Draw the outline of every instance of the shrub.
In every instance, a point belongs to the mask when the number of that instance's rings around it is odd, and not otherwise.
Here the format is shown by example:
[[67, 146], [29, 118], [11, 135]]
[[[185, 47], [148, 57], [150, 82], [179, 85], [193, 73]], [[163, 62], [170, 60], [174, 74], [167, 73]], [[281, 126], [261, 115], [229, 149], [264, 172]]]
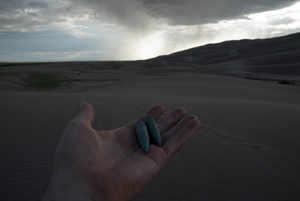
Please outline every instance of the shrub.
[[295, 83], [294, 82], [290, 82], [283, 79], [284, 80], [279, 81], [278, 84], [284, 84], [291, 85], [295, 85]]

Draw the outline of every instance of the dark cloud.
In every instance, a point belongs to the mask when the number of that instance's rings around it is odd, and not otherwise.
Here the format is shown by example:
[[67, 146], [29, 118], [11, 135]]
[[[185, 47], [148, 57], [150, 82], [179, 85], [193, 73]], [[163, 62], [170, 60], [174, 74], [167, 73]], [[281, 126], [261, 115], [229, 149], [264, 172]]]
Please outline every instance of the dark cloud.
[[1, 14], [11, 12], [14, 10], [18, 9], [33, 8], [45, 8], [49, 5], [48, 4], [46, 1], [30, 0], [0, 0], [0, 12]]
[[144, 29], [156, 23], [167, 23], [170, 25], [196, 25], [207, 23], [214, 23], [221, 20], [227, 20], [241, 18], [245, 18], [245, 15], [260, 12], [273, 10], [289, 6], [299, 1], [295, 0], [250, 0], [208, 0], [139, 0], [90, 0], [67, 0], [75, 6], [83, 6], [92, 11], [91, 18], [119, 24], [132, 29]]
[[211, 1], [203, 0], [142, 0], [143, 3], [147, 9], [149, 15], [156, 17], [160, 17], [164, 18], [172, 25], [191, 25], [207, 23], [213, 23], [220, 20], [232, 19], [241, 18], [245, 15], [259, 12], [273, 10], [288, 6], [298, 2], [294, 0], [284, 0], [286, 1], [278, 0], [254, 0], [248, 1], [250, 0], [209, 0]]
[[29, 2], [28, 5], [29, 7], [36, 8], [47, 8], [48, 7], [48, 3], [44, 2], [32, 1], [34, 2]]
[[[66, 0], [62, 1], [58, 0], [5, 0], [0, 0], [0, 26], [2, 26], [19, 21], [18, 25], [32, 26], [32, 22], [39, 24], [39, 22], [46, 24], [50, 24], [59, 20], [66, 16], [79, 18], [84, 15], [88, 15], [90, 19], [99, 20], [106, 23], [113, 23], [124, 26], [130, 29], [137, 30], [143, 30], [157, 24], [166, 23], [170, 25], [192, 25], [216, 22], [220, 20], [244, 18], [244, 15], [265, 11], [273, 10], [291, 5], [297, 2], [296, 0], [231, 0], [150, 0]], [[27, 10], [31, 8], [39, 11], [35, 12]], [[38, 16], [39, 20], [36, 19]]]
[[149, 26], [152, 22], [153, 18], [147, 14], [147, 11], [142, 1], [136, 0], [95, 0], [67, 0], [71, 3], [76, 7], [84, 7], [89, 9], [91, 13], [90, 14], [91, 19], [99, 19], [103, 22], [110, 23], [115, 23], [126, 27], [130, 29], [138, 30], [142, 30]]
[[33, 30], [39, 30], [45, 28], [63, 21], [68, 17], [70, 18], [75, 17], [80, 17], [84, 15], [85, 11], [84, 9], [72, 11], [73, 12], [67, 11], [71, 5], [67, 4], [60, 5], [60, 0], [45, 1], [31, 0], [0, 0], [0, 33], [13, 32], [21, 32]]

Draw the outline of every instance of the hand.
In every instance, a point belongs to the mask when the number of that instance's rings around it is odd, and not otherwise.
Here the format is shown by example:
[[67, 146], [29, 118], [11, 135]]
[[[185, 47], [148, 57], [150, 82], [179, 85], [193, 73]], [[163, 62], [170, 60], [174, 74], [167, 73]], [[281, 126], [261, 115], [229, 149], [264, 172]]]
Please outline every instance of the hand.
[[164, 106], [158, 105], [149, 110], [143, 117], [123, 127], [117, 129], [106, 131], [102, 130], [98, 131], [94, 130], [91, 126], [94, 119], [94, 110], [90, 104], [82, 102], [78, 107], [78, 114], [67, 126], [55, 153], [54, 172], [48, 188], [42, 200], [111, 200], [131, 200], [137, 196], [163, 167], [166, 163], [192, 136], [201, 125], [198, 119], [195, 115], [186, 116], [186, 111], [181, 108], [175, 110], [163, 119], [157, 122], [157, 125], [161, 134], [162, 142], [162, 148], [151, 144], [148, 154], [143, 152], [138, 143], [135, 130], [135, 126], [138, 120], [144, 120], [147, 116], [151, 116], [156, 120], [164, 113]]

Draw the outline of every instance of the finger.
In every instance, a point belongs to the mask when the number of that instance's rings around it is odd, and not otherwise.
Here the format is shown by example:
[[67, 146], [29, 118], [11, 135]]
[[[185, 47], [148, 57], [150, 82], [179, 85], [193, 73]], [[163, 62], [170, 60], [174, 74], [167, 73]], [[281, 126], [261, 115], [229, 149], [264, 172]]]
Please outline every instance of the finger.
[[195, 119], [189, 121], [181, 130], [166, 141], [163, 145], [163, 150], [164, 150], [166, 154], [168, 159], [170, 158], [183, 147], [183, 146], [193, 135], [201, 125], [200, 121]]
[[171, 137], [177, 133], [187, 124], [191, 121], [194, 120], [198, 120], [198, 117], [195, 115], [190, 115], [188, 116], [187, 116], [180, 122], [176, 125], [170, 130], [169, 131], [162, 134], [161, 135], [161, 141], [163, 145], [170, 137]]
[[139, 121], [145, 121], [145, 118], [148, 116], [154, 117], [152, 118], [156, 120], [164, 113], [165, 109], [163, 105], [157, 105], [153, 107], [149, 110], [149, 111], [137, 120], [127, 125], [126, 127], [133, 129], [135, 129], [136, 123]]
[[76, 118], [79, 118], [85, 122], [86, 124], [91, 125], [94, 119], [94, 111], [93, 107], [89, 104], [85, 102], [81, 102], [78, 106], [78, 109]]
[[187, 113], [185, 109], [181, 108], [178, 108], [172, 112], [165, 118], [161, 120], [157, 123], [157, 127], [158, 127], [161, 134], [164, 133], [169, 130], [181, 120], [186, 114]]
[[163, 105], [157, 105], [153, 107], [152, 107], [148, 112], [139, 119], [139, 121], [145, 121], [146, 117], [149, 116], [154, 117], [152, 118], [156, 120], [164, 113], [165, 109]]

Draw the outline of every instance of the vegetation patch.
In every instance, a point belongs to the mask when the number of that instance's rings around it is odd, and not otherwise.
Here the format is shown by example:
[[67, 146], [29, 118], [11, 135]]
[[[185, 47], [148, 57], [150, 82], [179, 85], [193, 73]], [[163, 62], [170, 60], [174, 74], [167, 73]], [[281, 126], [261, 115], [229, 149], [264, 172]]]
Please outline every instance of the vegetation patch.
[[117, 70], [120, 68], [116, 66], [103, 66], [101, 67], [91, 67], [91, 69], [100, 70]]
[[26, 89], [34, 88], [38, 90], [43, 89], [51, 89], [60, 86], [66, 82], [68, 82], [66, 77], [60, 76], [60, 74], [56, 72], [49, 72], [31, 71], [27, 71], [25, 76], [21, 77], [21, 78], [24, 82], [23, 86], [24, 85]]
[[22, 85], [28, 90], [34, 89], [38, 90], [45, 89], [51, 89], [64, 85], [68, 85], [70, 82], [77, 81], [119, 81], [120, 79], [79, 79], [68, 78], [59, 74], [58, 72], [50, 72], [34, 71], [14, 72], [6, 72], [0, 71], [0, 76], [16, 76], [22, 80], [22, 82], [13, 82], [16, 84]]
[[8, 72], [0, 71], [0, 76], [17, 76], [21, 73], [17, 72]]
[[[19, 66], [26, 66], [30, 65], [31, 66], [46, 65], [52, 65], [56, 64], [55, 65], [64, 63], [64, 62], [23, 62], [17, 63], [19, 62], [13, 63], [14, 62], [10, 63], [10, 62], [5, 63], [7, 62], [2, 62], [1, 64], [0, 62], [0, 67], [4, 67]], [[65, 62], [65, 64], [66, 63], [68, 62]]]
[[295, 83], [293, 82], [287, 81], [283, 79], [284, 80], [279, 81], [278, 84], [282, 84], [291, 85], [295, 85]]

